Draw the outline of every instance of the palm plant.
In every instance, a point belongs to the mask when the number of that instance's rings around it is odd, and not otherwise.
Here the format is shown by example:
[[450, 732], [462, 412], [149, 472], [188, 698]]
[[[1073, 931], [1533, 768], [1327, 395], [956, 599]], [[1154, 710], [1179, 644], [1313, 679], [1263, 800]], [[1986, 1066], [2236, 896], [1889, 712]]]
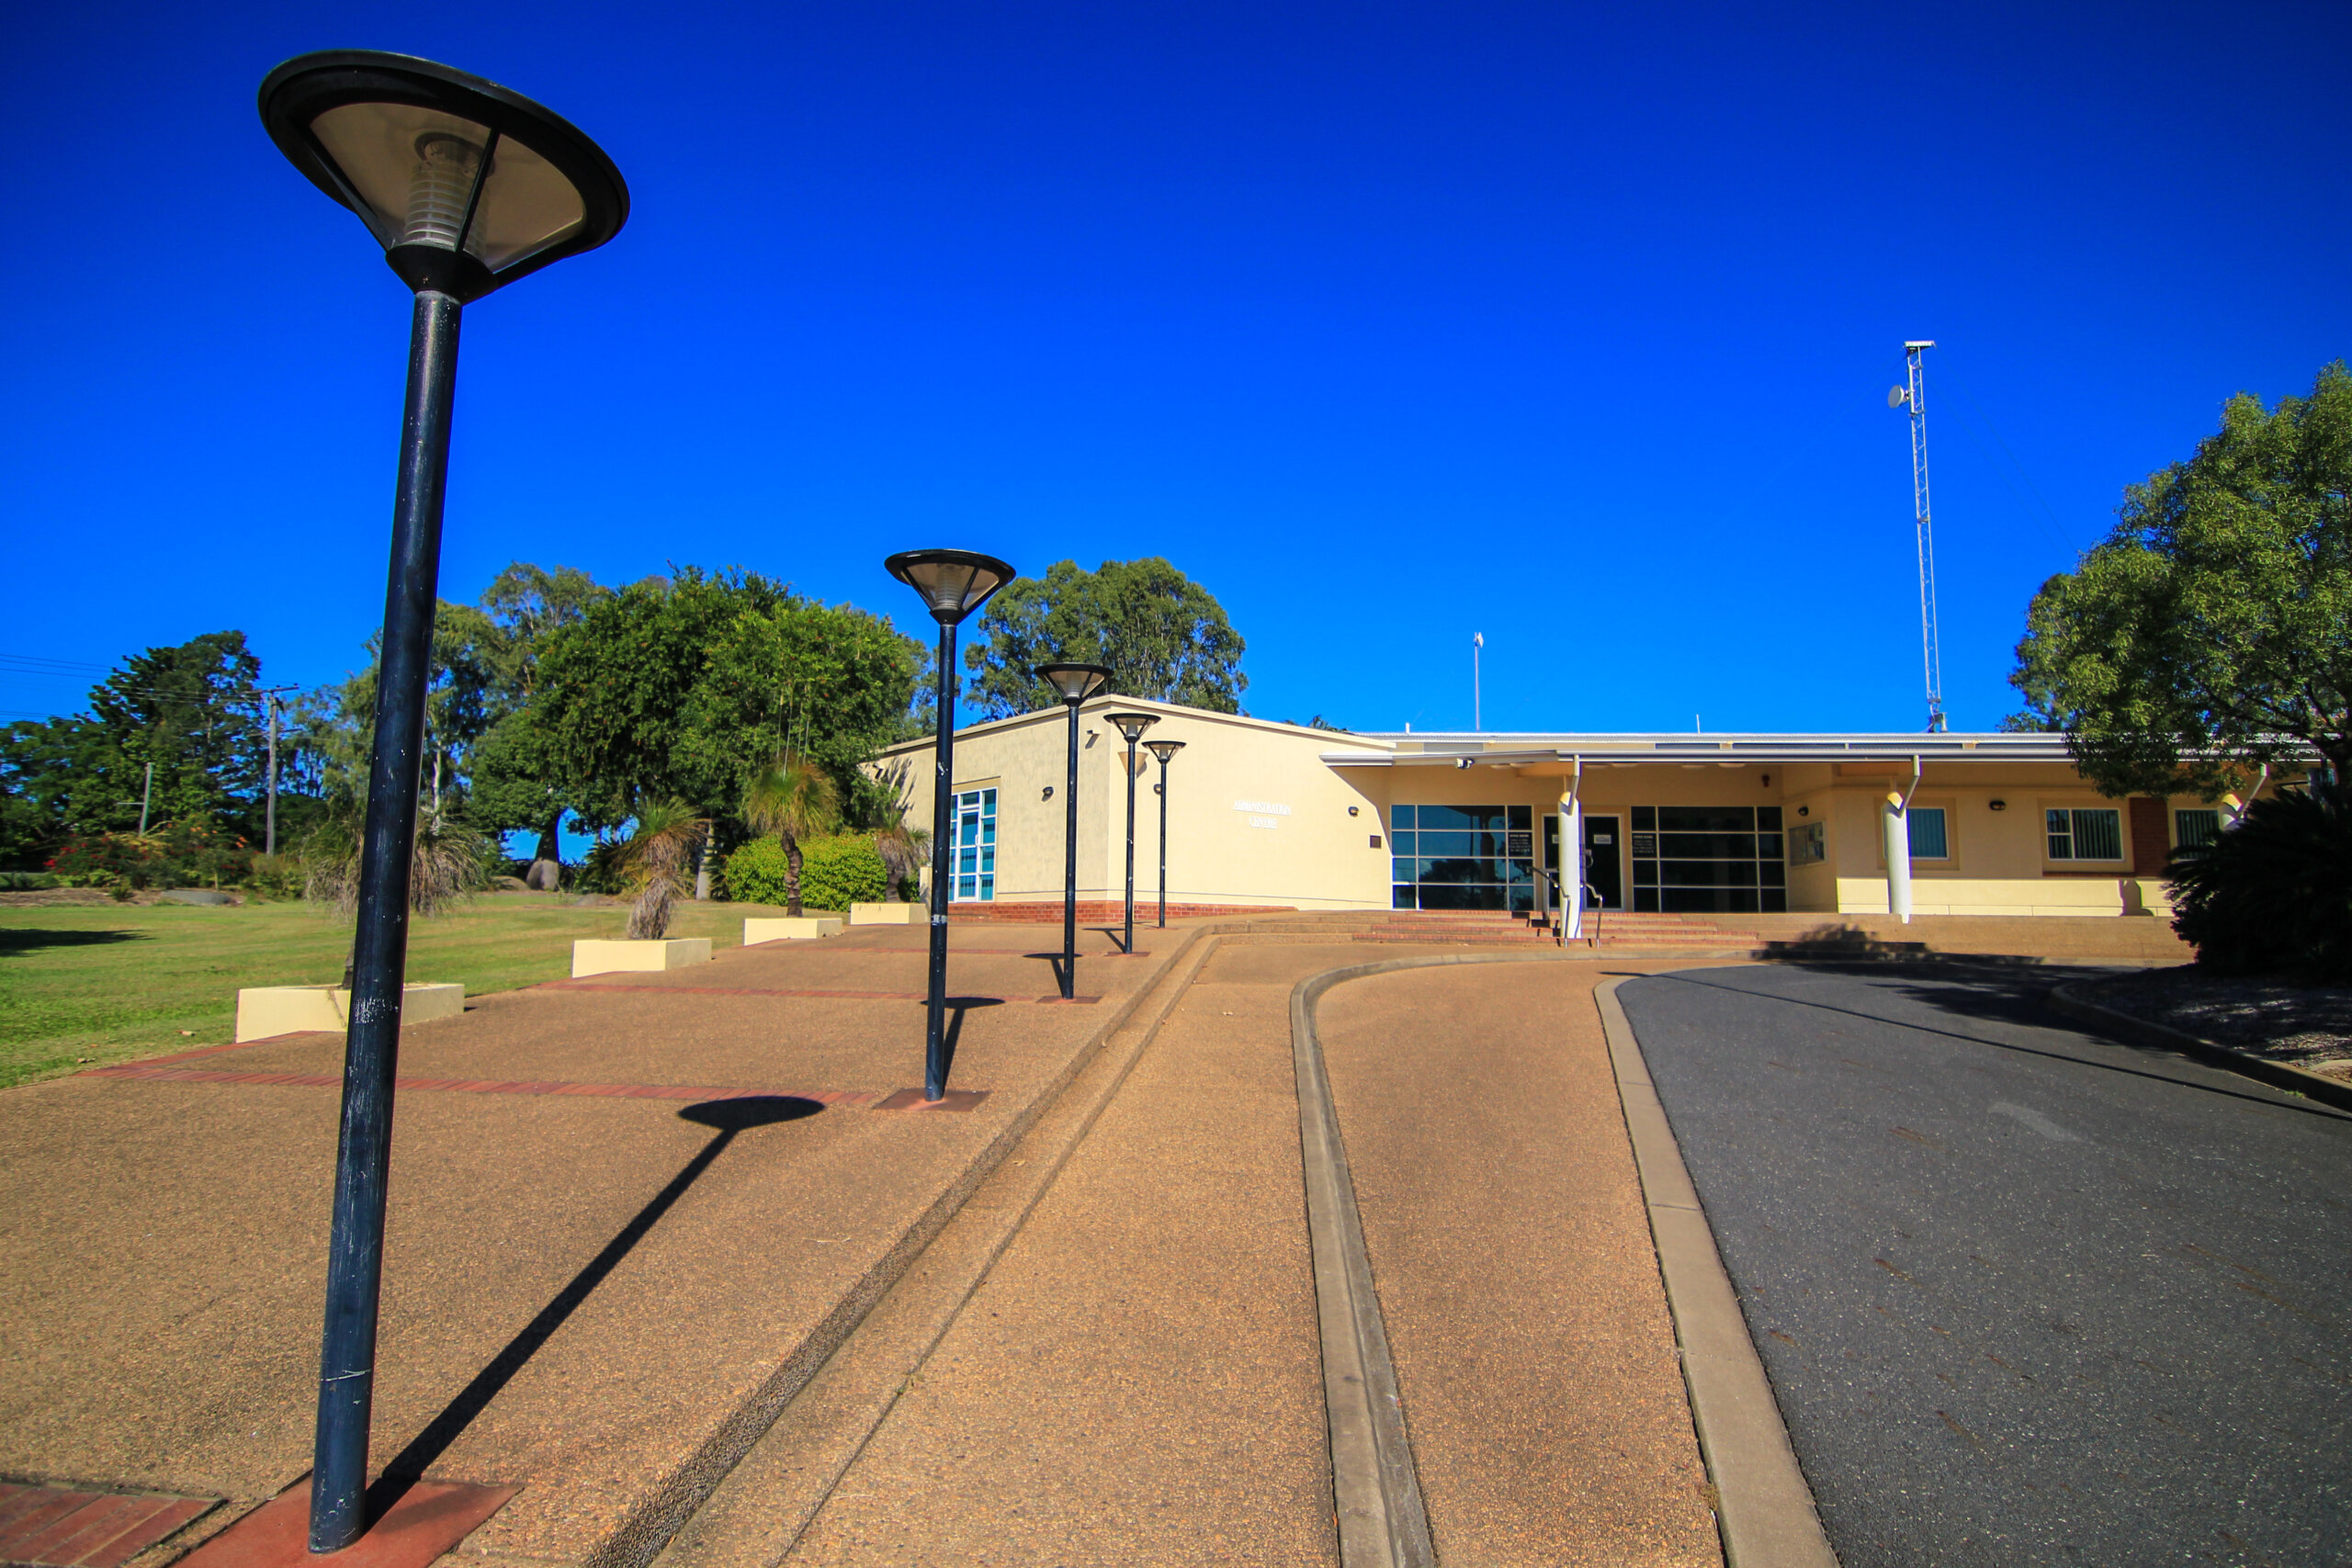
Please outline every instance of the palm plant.
[[886, 901], [900, 902], [903, 884], [917, 879], [928, 854], [931, 836], [928, 830], [909, 826], [904, 804], [894, 804], [880, 809], [878, 823], [873, 833], [873, 842], [884, 863], [887, 874]]
[[633, 900], [624, 935], [628, 940], [657, 940], [666, 935], [674, 901], [688, 889], [691, 857], [707, 829], [707, 822], [684, 803], [675, 799], [640, 807], [634, 829], [619, 853], [626, 881], [625, 895]]
[[2352, 792], [2337, 783], [2314, 782], [2310, 787], [2256, 799], [2237, 822], [2205, 846], [2176, 852], [2170, 872], [2177, 931], [2197, 947], [2199, 964], [2226, 974], [2281, 972], [2313, 981], [2352, 981]]
[[799, 753], [785, 750], [774, 766], [756, 775], [744, 789], [741, 816], [756, 833], [775, 833], [786, 851], [788, 914], [797, 917], [802, 913], [800, 884], [802, 866], [801, 840], [827, 833], [837, 824], [839, 811], [839, 795], [831, 777], [818, 764]]

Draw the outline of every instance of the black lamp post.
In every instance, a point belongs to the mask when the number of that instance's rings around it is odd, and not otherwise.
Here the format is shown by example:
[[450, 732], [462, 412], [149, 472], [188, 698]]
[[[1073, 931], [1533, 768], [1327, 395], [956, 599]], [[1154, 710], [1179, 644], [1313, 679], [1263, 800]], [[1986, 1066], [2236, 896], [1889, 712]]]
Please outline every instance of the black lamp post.
[[1157, 792], [1159, 799], [1159, 888], [1158, 927], [1164, 929], [1166, 921], [1166, 898], [1168, 822], [1167, 789], [1168, 765], [1177, 752], [1183, 749], [1185, 742], [1170, 739], [1159, 739], [1145, 743], [1160, 763], [1160, 778]]
[[414, 298], [406, 402], [397, 475], [390, 577], [362, 850], [308, 1543], [314, 1554], [346, 1548], [366, 1530], [363, 1508], [375, 1359], [392, 1097], [403, 992], [406, 929], [448, 440], [461, 308], [521, 276], [607, 242], [626, 221], [629, 199], [619, 172], [592, 140], [547, 109], [500, 86], [426, 60], [368, 51], [336, 51], [301, 56], [278, 66], [262, 83], [258, 107], [268, 135], [306, 177], [362, 219]]
[[1104, 666], [1079, 663], [1055, 663], [1037, 667], [1032, 673], [1054, 687], [1068, 707], [1068, 770], [1066, 786], [1066, 856], [1063, 963], [1059, 978], [1062, 999], [1072, 999], [1075, 988], [1078, 806], [1080, 705], [1111, 678], [1113, 671]]
[[1119, 729], [1127, 741], [1126, 762], [1126, 825], [1125, 877], [1125, 920], [1124, 951], [1131, 954], [1134, 950], [1133, 939], [1135, 877], [1136, 784], [1137, 769], [1136, 744], [1144, 731], [1158, 721], [1158, 715], [1122, 711], [1106, 716], [1109, 722]]
[[952, 887], [952, 856], [956, 822], [953, 784], [956, 632], [959, 625], [1016, 575], [1009, 564], [989, 556], [960, 550], [932, 549], [896, 553], [883, 563], [890, 573], [920, 593], [939, 626], [936, 677], [935, 780], [933, 818], [933, 866], [924, 1099], [934, 1103], [944, 1097], [946, 1071], [944, 1029], [948, 909]]

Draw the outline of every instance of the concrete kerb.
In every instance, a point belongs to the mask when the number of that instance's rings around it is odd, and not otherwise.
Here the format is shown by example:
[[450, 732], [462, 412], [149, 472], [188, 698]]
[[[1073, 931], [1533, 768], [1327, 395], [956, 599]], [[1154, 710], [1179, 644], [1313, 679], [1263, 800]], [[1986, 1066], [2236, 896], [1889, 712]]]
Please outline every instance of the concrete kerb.
[[[612, 1536], [584, 1559], [581, 1568], [640, 1568], [649, 1564], [753, 1446], [978, 1188], [1157, 986], [1138, 988], [1107, 1014], [1048, 1083], [978, 1153], [958, 1176], [793, 1348], [775, 1371], [689, 1458], [637, 1506]], [[1168, 962], [1171, 973], [1206, 932], [1184, 931]]]
[[[927, 1247], [923, 1269], [892, 1287], [876, 1317], [893, 1312], [910, 1321], [888, 1326], [879, 1350], [885, 1390], [848, 1422], [818, 1421], [828, 1432], [815, 1443], [777, 1433], [792, 1450], [771, 1463], [763, 1448], [744, 1468], [786, 1471], [804, 1478], [796, 1496], [784, 1499], [779, 1528], [779, 1499], [770, 1492], [732, 1480], [714, 1490], [709, 1512], [697, 1517], [705, 1540], [689, 1535], [664, 1547], [660, 1568], [767, 1568], [788, 1554], [894, 1407], [899, 1395], [940, 1344], [1125, 1082], [1219, 943], [1212, 931], [1179, 949], [1177, 960], [1086, 1048], [1077, 1070], [1066, 1076], [1074, 1083], [1111, 1039], [1134, 1021], [1137, 1034], [1056, 1125], [1050, 1120], [1069, 1085], [1039, 1099], [1032, 1130], [1018, 1143], [1025, 1156], [1008, 1201], [986, 1205], [985, 1234], [935, 1269]], [[825, 1359], [808, 1394], [833, 1403], [859, 1403], [856, 1392], [825, 1392], [827, 1383], [843, 1378], [838, 1362], [872, 1337], [871, 1319], [861, 1322]], [[1001, 1164], [990, 1178], [1001, 1186], [1012, 1168]], [[1133, 1018], [1135, 1006], [1151, 1001], [1148, 1016]], [[910, 1286], [917, 1286], [917, 1301], [901, 1301]]]
[[1414, 969], [1471, 964], [1563, 962], [1589, 955], [1550, 953], [1464, 953], [1396, 959], [1339, 968], [1308, 977], [1293, 988], [1290, 1005], [1311, 1257], [1323, 1364], [1331, 1466], [1343, 1568], [1433, 1568], [1436, 1560], [1413, 1461], [1409, 1436], [1315, 1022], [1316, 1003], [1331, 988], [1351, 980]]
[[1704, 1213], [1616, 992], [1622, 976], [1595, 989], [1675, 1327], [1699, 1446], [1714, 1494], [1726, 1568], [1838, 1568], [1829, 1545]]
[[2201, 1062], [2344, 1111], [2352, 1111], [2352, 1085], [2288, 1064], [2251, 1056], [2191, 1033], [2106, 1007], [2081, 995], [2076, 984], [2063, 984], [2048, 993], [2047, 1003], [2053, 1010], [2138, 1044], [2176, 1051]]

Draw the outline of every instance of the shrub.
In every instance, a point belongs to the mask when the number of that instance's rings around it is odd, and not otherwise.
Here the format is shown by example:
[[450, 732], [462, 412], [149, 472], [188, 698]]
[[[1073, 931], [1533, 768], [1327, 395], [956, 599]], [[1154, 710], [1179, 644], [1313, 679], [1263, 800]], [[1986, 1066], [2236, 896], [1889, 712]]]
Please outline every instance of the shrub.
[[2176, 931], [2197, 948], [2199, 964], [2225, 974], [2283, 973], [2314, 980], [2352, 981], [2352, 799], [2343, 784], [2315, 784], [2310, 790], [2256, 800], [2236, 823], [2206, 846], [2177, 852], [2171, 868]]
[[0, 892], [20, 892], [55, 889], [64, 885], [59, 876], [46, 873], [22, 872], [0, 872]]
[[[804, 907], [828, 910], [846, 910], [852, 903], [880, 901], [887, 886], [882, 861], [870, 840], [863, 837], [834, 837], [802, 840], [801, 896]], [[786, 853], [778, 837], [769, 836], [749, 841], [726, 859], [722, 872], [729, 897], [736, 901], [783, 907], [788, 904]]]

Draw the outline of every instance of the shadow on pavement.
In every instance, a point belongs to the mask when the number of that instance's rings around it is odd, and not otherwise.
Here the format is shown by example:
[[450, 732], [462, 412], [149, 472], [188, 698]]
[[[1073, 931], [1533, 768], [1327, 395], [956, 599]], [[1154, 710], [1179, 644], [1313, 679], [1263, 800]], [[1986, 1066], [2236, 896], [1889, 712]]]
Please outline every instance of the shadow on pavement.
[[679, 1111], [680, 1118], [716, 1130], [716, 1135], [609, 1241], [401, 1451], [385, 1464], [381, 1479], [369, 1490], [368, 1516], [375, 1518], [420, 1478], [716, 1160], [739, 1133], [816, 1115], [825, 1108], [820, 1102], [796, 1097], [760, 1095], [697, 1102]]
[[[2096, 968], [2037, 970], [2033, 980], [1986, 977], [1973, 980], [1892, 970], [1884, 963], [1847, 965], [1809, 964], [1804, 967], [1881, 980], [1898, 976], [1897, 993], [1946, 1013], [2041, 1030], [2080, 1033], [2104, 1046], [2152, 1059], [2165, 1059], [2174, 1054], [2108, 1035], [2073, 1019], [2059, 1020], [2047, 1010], [2041, 997], [2055, 984], [2112, 972]], [[2274, 1093], [2244, 1092], [2226, 1086], [2054, 1050], [2042, 1049], [1978, 1032], [1939, 1028], [1914, 1019], [1885, 1015], [1708, 979], [1704, 971], [1657, 974], [1652, 978], [1770, 1000], [1997, 1049], [2143, 1078], [2275, 1108], [2340, 1120], [2352, 1119], [2341, 1111]]]

